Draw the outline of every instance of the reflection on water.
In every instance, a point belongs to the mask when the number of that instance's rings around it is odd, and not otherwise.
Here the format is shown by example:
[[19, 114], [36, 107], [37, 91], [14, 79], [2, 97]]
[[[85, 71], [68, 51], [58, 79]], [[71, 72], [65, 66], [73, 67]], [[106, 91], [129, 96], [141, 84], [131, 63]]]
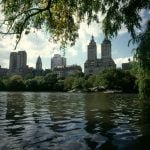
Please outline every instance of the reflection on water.
[[19, 94], [13, 94], [13, 97], [12, 94], [7, 94], [7, 106], [6, 115], [5, 119], [9, 121], [9, 124], [8, 124], [6, 129], [5, 129], [7, 133], [11, 136], [17, 136], [17, 135], [22, 133], [22, 130], [24, 130], [24, 128], [20, 122], [24, 117], [24, 110], [25, 104], [23, 95], [18, 93]]
[[149, 143], [150, 135], [150, 104], [142, 104], [135, 95], [118, 95], [100, 94], [96, 93], [92, 94], [83, 94], [79, 93], [75, 94], [71, 93], [0, 93], [0, 149], [4, 150], [9, 149], [23, 149], [27, 150], [30, 149], [37, 150], [35, 149], [44, 150], [75, 150], [79, 149], [84, 150], [103, 149], [101, 150], [116, 149], [126, 150], [129, 149], [142, 149], [150, 147]]

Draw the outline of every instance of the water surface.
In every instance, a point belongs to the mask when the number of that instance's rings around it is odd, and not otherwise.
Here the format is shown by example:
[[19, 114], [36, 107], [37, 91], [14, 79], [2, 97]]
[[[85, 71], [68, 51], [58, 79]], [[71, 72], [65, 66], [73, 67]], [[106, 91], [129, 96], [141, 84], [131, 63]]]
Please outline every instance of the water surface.
[[99, 149], [106, 150], [113, 149], [126, 150], [133, 149], [137, 150], [150, 149], [150, 109], [149, 105], [141, 104], [136, 95], [118, 94], [103, 94], [95, 93], [91, 94], [73, 93], [29, 93], [27, 92], [21, 93], [2, 92], [0, 95], [0, 150], [7, 150], [11, 149], [18, 150], [87, 150]]

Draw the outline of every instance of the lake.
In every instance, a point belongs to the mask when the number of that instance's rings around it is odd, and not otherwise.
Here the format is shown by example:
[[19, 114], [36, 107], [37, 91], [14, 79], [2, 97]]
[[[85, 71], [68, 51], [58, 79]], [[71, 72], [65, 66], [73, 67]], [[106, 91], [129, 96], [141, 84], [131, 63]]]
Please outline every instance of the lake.
[[0, 150], [8, 150], [12, 149], [17, 150], [89, 150], [129, 150], [131, 149], [140, 150], [150, 149], [150, 105], [147, 103], [143, 103], [138, 99], [137, 95], [129, 94], [115, 94], [87, 93], [49, 93], [15, 92], [0, 92]]

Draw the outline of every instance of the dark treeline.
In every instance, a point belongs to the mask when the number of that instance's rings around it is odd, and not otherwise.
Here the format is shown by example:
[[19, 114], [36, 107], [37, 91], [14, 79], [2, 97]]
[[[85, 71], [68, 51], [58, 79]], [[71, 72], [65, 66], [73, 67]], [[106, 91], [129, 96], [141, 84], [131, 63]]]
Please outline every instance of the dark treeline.
[[137, 92], [137, 89], [136, 78], [133, 74], [128, 71], [124, 71], [120, 69], [115, 69], [111, 70], [105, 70], [99, 74], [87, 76], [82, 73], [77, 73], [79, 74], [69, 76], [65, 78], [62, 78], [58, 79], [56, 74], [50, 73], [47, 74], [43, 76], [25, 76], [23, 77], [19, 75], [14, 75], [10, 77], [1, 77], [0, 82], [0, 91], [68, 91], [72, 90], [91, 91], [88, 89], [91, 89], [97, 87], [102, 87], [106, 90], [119, 90], [123, 92], [131, 92], [129, 93]]

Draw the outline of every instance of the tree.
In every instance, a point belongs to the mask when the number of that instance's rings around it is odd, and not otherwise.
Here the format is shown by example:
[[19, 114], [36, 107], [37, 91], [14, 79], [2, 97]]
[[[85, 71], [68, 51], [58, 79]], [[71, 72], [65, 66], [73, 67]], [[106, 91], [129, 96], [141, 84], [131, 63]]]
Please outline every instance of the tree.
[[57, 77], [57, 75], [52, 73], [48, 73], [44, 78], [44, 83], [43, 83], [45, 87], [45, 90], [50, 91], [55, 91], [56, 89], [56, 84], [58, 80]]
[[140, 22], [142, 19], [139, 13], [143, 9], [150, 9], [150, 0], [118, 0], [120, 1], [112, 0], [93, 0], [95, 1], [87, 0], [28, 0], [1, 0], [1, 6], [4, 17], [2, 24], [7, 25], [7, 32], [1, 31], [2, 34], [15, 34], [17, 38], [17, 45], [20, 40], [23, 33], [27, 34], [30, 33], [31, 29], [43, 29], [48, 32], [49, 32], [54, 41], [61, 41], [62, 45], [69, 43], [74, 44], [75, 40], [78, 36], [78, 32], [79, 26], [81, 21], [87, 20], [88, 25], [94, 20], [98, 22], [98, 12], [101, 12], [105, 17], [102, 22], [103, 24], [103, 30], [106, 36], [117, 35], [118, 29], [119, 31], [124, 24], [130, 33], [131, 33], [132, 37], [135, 37], [135, 28], [141, 28]]
[[80, 78], [75, 78], [73, 84], [72, 85], [72, 89], [79, 89], [79, 90], [84, 88], [84, 85], [85, 81], [83, 77], [78, 77]]
[[8, 81], [6, 86], [8, 90], [15, 91], [21, 91], [25, 90], [25, 86], [22, 76], [18, 75], [13, 75], [15, 76], [10, 77]]
[[58, 80], [58, 82], [56, 84], [56, 91], [60, 91], [63, 92], [64, 90], [64, 80]]
[[147, 27], [144, 33], [142, 33], [138, 36], [137, 36], [136, 40], [138, 44], [138, 46], [136, 50], [136, 54], [135, 56], [137, 63], [136, 61], [137, 65], [137, 71], [138, 69], [137, 73], [139, 74], [137, 74], [139, 86], [139, 90], [141, 98], [144, 99], [149, 99], [150, 95], [150, 20], [147, 25]]
[[120, 90], [124, 92], [132, 93], [137, 91], [135, 83], [136, 79], [130, 72], [126, 72], [120, 69], [107, 69], [109, 70], [105, 70], [99, 74], [96, 75], [95, 82], [95, 86], [103, 86], [107, 89], [112, 90]]
[[[27, 34], [30, 33], [31, 29], [44, 29], [45, 31], [50, 33], [51, 37], [54, 41], [61, 41], [61, 42], [63, 46], [70, 42], [70, 44], [74, 44], [75, 40], [78, 36], [78, 32], [80, 20], [84, 17], [85, 13], [87, 12], [84, 5], [85, 5], [85, 1], [77, 0], [79, 1], [73, 0], [66, 0], [68, 1], [60, 0], [59, 1], [53, 0], [24, 0], [26, 1], [20, 0], [2, 0], [1, 3], [2, 11], [4, 14], [5, 20], [1, 23], [8, 26], [8, 27], [6, 31], [7, 32], [1, 31], [2, 34], [15, 34], [17, 39], [16, 47], [21, 38], [23, 33]], [[81, 10], [82, 7], [82, 12], [77, 10]], [[75, 16], [77, 20], [75, 22]]]
[[39, 86], [37, 80], [35, 79], [29, 79], [27, 80], [26, 80], [25, 84], [27, 92], [28, 91], [38, 91], [39, 90]]
[[73, 83], [74, 83], [75, 78], [71, 76], [67, 77], [66, 77], [64, 81], [64, 90], [71, 90], [72, 88]]

